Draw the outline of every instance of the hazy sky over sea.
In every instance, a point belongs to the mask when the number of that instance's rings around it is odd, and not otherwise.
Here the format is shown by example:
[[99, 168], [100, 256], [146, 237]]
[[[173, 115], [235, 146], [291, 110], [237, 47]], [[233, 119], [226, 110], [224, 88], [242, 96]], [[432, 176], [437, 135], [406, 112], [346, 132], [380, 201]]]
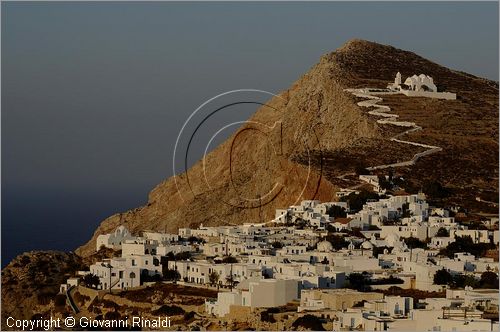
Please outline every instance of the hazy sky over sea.
[[[178, 131], [191, 112], [207, 99], [224, 91], [241, 88], [261, 89], [277, 93], [286, 88], [317, 61], [321, 55], [335, 49], [351, 38], [362, 38], [413, 51], [431, 60], [451, 68], [498, 80], [498, 3], [392, 3], [218, 3], [48, 3], [2, 3], [2, 265], [20, 252], [35, 249], [71, 250], [88, 240], [99, 222], [109, 215], [145, 204], [149, 190], [163, 179], [172, 175], [172, 151]], [[245, 109], [238, 115], [246, 117], [253, 109]]]

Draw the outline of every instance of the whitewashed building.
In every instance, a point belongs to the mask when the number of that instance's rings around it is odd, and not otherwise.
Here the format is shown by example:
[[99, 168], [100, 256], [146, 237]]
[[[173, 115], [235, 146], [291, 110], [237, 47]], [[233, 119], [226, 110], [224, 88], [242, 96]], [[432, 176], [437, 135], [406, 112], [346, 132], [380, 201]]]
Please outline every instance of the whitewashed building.
[[230, 312], [232, 306], [241, 306], [255, 308], [270, 308], [284, 305], [299, 298], [299, 286], [297, 280], [258, 279], [254, 278], [245, 281], [240, 284], [231, 292], [219, 292], [217, 301], [206, 301], [205, 308], [208, 313], [219, 317], [223, 317]]
[[102, 234], [97, 236], [96, 243], [96, 249], [97, 251], [104, 247], [117, 250], [121, 248], [122, 243], [126, 240], [132, 239], [134, 238], [125, 226], [119, 226], [113, 233], [107, 234]]

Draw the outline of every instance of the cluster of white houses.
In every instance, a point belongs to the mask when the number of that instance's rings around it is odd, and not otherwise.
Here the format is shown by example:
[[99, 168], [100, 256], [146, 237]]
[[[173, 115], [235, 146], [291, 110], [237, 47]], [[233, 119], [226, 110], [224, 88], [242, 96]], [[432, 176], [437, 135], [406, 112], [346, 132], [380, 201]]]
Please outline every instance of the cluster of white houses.
[[[320, 202], [316, 200], [303, 201], [299, 205], [277, 210], [274, 220], [264, 224], [246, 224], [235, 226], [200, 227], [196, 229], [182, 228], [175, 234], [144, 232], [139, 236], [134, 236], [123, 226], [118, 227], [114, 233], [98, 236], [96, 250], [105, 247], [121, 251], [121, 256], [90, 265], [90, 273], [99, 276], [100, 289], [124, 289], [140, 286], [144, 277], [161, 276], [165, 269], [178, 271], [179, 282], [220, 287], [217, 299], [206, 301], [206, 312], [222, 318], [237, 307], [265, 308], [281, 306], [293, 301], [300, 301], [299, 311], [335, 315], [334, 325], [339, 329], [425, 330], [432, 329], [450, 330], [454, 328], [472, 330], [492, 327], [492, 321], [479, 318], [474, 313], [479, 302], [483, 308], [498, 307], [498, 291], [476, 290], [448, 291], [446, 298], [426, 299], [417, 309], [412, 298], [385, 296], [381, 293], [359, 292], [344, 288], [348, 276], [353, 273], [369, 274], [372, 281], [371, 289], [386, 289], [392, 286], [429, 291], [442, 291], [445, 287], [434, 284], [434, 274], [442, 268], [453, 274], [465, 274], [479, 278], [484, 271], [498, 271], [498, 264], [491, 258], [475, 257], [469, 253], [458, 253], [452, 258], [438, 256], [439, 249], [445, 247], [459, 236], [469, 235], [477, 243], [493, 242], [498, 245], [498, 230], [470, 230], [456, 222], [446, 209], [430, 207], [423, 194], [390, 197], [367, 202], [360, 211], [351, 213], [346, 202]], [[345, 246], [337, 251], [325, 237], [333, 231], [339, 232], [360, 229], [356, 236], [351, 232], [343, 233]], [[429, 249], [409, 249], [404, 240], [410, 237], [429, 242]], [[185, 252], [191, 253], [189, 259], [162, 260], [165, 256]], [[346, 211], [346, 217], [330, 217], [329, 212], [334, 205]], [[465, 316], [443, 313], [442, 306], [454, 312], [470, 308]], [[446, 236], [437, 236], [439, 229], [446, 229]], [[376, 248], [385, 248], [376, 255], [373, 253]], [[397, 279], [398, 283], [377, 282]], [[397, 225], [386, 223], [398, 219]], [[224, 260], [228, 255], [235, 259]]]
[[467, 290], [446, 290], [446, 298], [426, 298], [415, 305], [413, 297], [389, 296], [373, 292], [358, 292], [347, 290], [339, 293], [329, 291], [315, 290], [302, 295], [301, 304], [317, 303], [325, 308], [321, 309], [322, 315], [329, 315], [333, 318], [333, 330], [343, 331], [356, 330], [381, 331], [498, 331], [500, 324], [489, 319], [480, 318], [484, 312], [475, 308], [490, 308], [498, 304], [498, 290]]

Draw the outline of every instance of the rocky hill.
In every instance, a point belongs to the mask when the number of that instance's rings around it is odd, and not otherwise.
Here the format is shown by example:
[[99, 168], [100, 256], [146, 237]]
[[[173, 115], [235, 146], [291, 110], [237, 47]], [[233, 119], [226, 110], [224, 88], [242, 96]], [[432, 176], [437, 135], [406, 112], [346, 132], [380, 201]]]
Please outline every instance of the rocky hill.
[[[473, 212], [498, 213], [498, 205], [478, 203], [476, 197], [489, 201], [498, 201], [498, 124], [499, 110], [498, 99], [498, 82], [496, 82], [446, 68], [410, 52], [379, 44], [360, 40], [352, 40], [338, 50], [325, 56], [322, 60], [335, 63], [335, 74], [342, 82], [342, 86], [383, 88], [393, 79], [397, 71], [401, 72], [403, 79], [414, 74], [423, 73], [432, 76], [439, 90], [457, 93], [457, 100], [440, 100], [428, 98], [411, 98], [400, 95], [384, 96], [382, 104], [389, 106], [399, 116], [399, 120], [415, 122], [424, 129], [405, 135], [405, 139], [441, 147], [443, 151], [425, 157], [411, 167], [401, 168], [394, 170], [408, 180], [408, 191], [417, 191], [432, 182], [438, 182], [447, 189], [445, 197], [430, 197], [442, 205], [459, 205]], [[381, 163], [382, 156], [392, 163], [404, 159], [410, 151], [405, 147], [392, 143], [388, 145], [387, 138], [394, 135], [394, 128], [388, 125], [379, 127], [383, 133], [384, 139], [359, 142], [350, 148], [330, 151], [327, 155], [331, 161], [324, 170], [326, 178], [338, 184], [338, 175], [345, 171], [345, 165], [361, 159], [366, 166]]]
[[[281, 93], [256, 112], [250, 120], [272, 127], [281, 122], [282, 135], [268, 134], [264, 140], [249, 126], [244, 126], [205, 158], [205, 172], [201, 160], [185, 174], [170, 178], [156, 186], [150, 193], [147, 205], [127, 212], [114, 215], [103, 221], [89, 242], [78, 249], [78, 253], [85, 256], [94, 252], [96, 235], [111, 231], [119, 225], [126, 225], [133, 233], [145, 229], [175, 231], [180, 227], [202, 225], [239, 224], [249, 221], [268, 220], [273, 217], [275, 208], [287, 206], [304, 199], [332, 200], [340, 171], [347, 172], [360, 163], [369, 164], [370, 159], [415, 153], [387, 140], [395, 129], [379, 125], [356, 105], [356, 100], [343, 89], [355, 87], [385, 87], [399, 70], [404, 77], [424, 72], [433, 77], [441, 89], [457, 93], [458, 101], [448, 101], [400, 96], [388, 98], [397, 113], [404, 119], [418, 122], [425, 129], [413, 135], [424, 143], [433, 143], [444, 146], [443, 152], [424, 158], [411, 168], [401, 170], [407, 177], [418, 179], [438, 178], [445, 183], [463, 188], [473, 184], [480, 191], [494, 191], [498, 184], [498, 152], [498, 83], [442, 67], [411, 52], [362, 40], [352, 40], [334, 52], [326, 55], [287, 90]], [[423, 183], [411, 183], [417, 190]], [[272, 153], [279, 146], [283, 153]]]
[[37, 314], [44, 314], [48, 310], [50, 315], [50, 308], [54, 308], [54, 299], [59, 291], [60, 284], [66, 281], [67, 277], [71, 276], [77, 271], [83, 268], [82, 259], [78, 256], [72, 253], [66, 253], [54, 251], [39, 251], [37, 252], [28, 252], [18, 256], [5, 267], [2, 271], [2, 281], [1, 286], [2, 302], [2, 330], [6, 330], [5, 319], [9, 316], [14, 317], [18, 319], [22, 318], [29, 319]]
[[[253, 115], [250, 120], [271, 127], [281, 124], [280, 136], [271, 131], [264, 139], [250, 126], [242, 127], [231, 137], [207, 156], [205, 161], [206, 173], [200, 160], [187, 173], [166, 180], [151, 191], [147, 206], [112, 216], [104, 221], [96, 231], [91, 241], [79, 249], [79, 253], [86, 256], [94, 250], [96, 235], [109, 232], [119, 225], [126, 225], [133, 233], [146, 228], [159, 230], [176, 231], [179, 227], [203, 225], [240, 224], [250, 221], [266, 221], [273, 217], [276, 208], [287, 206], [304, 199], [333, 200], [335, 187], [321, 176], [321, 169], [310, 169], [307, 164], [301, 164], [294, 161], [297, 156], [313, 151], [346, 148], [358, 140], [380, 137], [381, 133], [376, 123], [367, 118], [344, 91], [344, 87], [333, 73], [337, 64], [324, 58], [288, 89], [269, 101]], [[278, 148], [280, 153], [274, 153]]]

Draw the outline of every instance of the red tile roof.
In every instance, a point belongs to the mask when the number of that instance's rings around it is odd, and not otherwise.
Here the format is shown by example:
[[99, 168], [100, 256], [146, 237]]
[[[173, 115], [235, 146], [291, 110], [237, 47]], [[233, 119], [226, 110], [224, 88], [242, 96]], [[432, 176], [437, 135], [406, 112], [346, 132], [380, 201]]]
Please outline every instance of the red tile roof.
[[335, 217], [334, 222], [338, 222], [342, 224], [347, 224], [353, 219], [351, 218], [336, 218]]

